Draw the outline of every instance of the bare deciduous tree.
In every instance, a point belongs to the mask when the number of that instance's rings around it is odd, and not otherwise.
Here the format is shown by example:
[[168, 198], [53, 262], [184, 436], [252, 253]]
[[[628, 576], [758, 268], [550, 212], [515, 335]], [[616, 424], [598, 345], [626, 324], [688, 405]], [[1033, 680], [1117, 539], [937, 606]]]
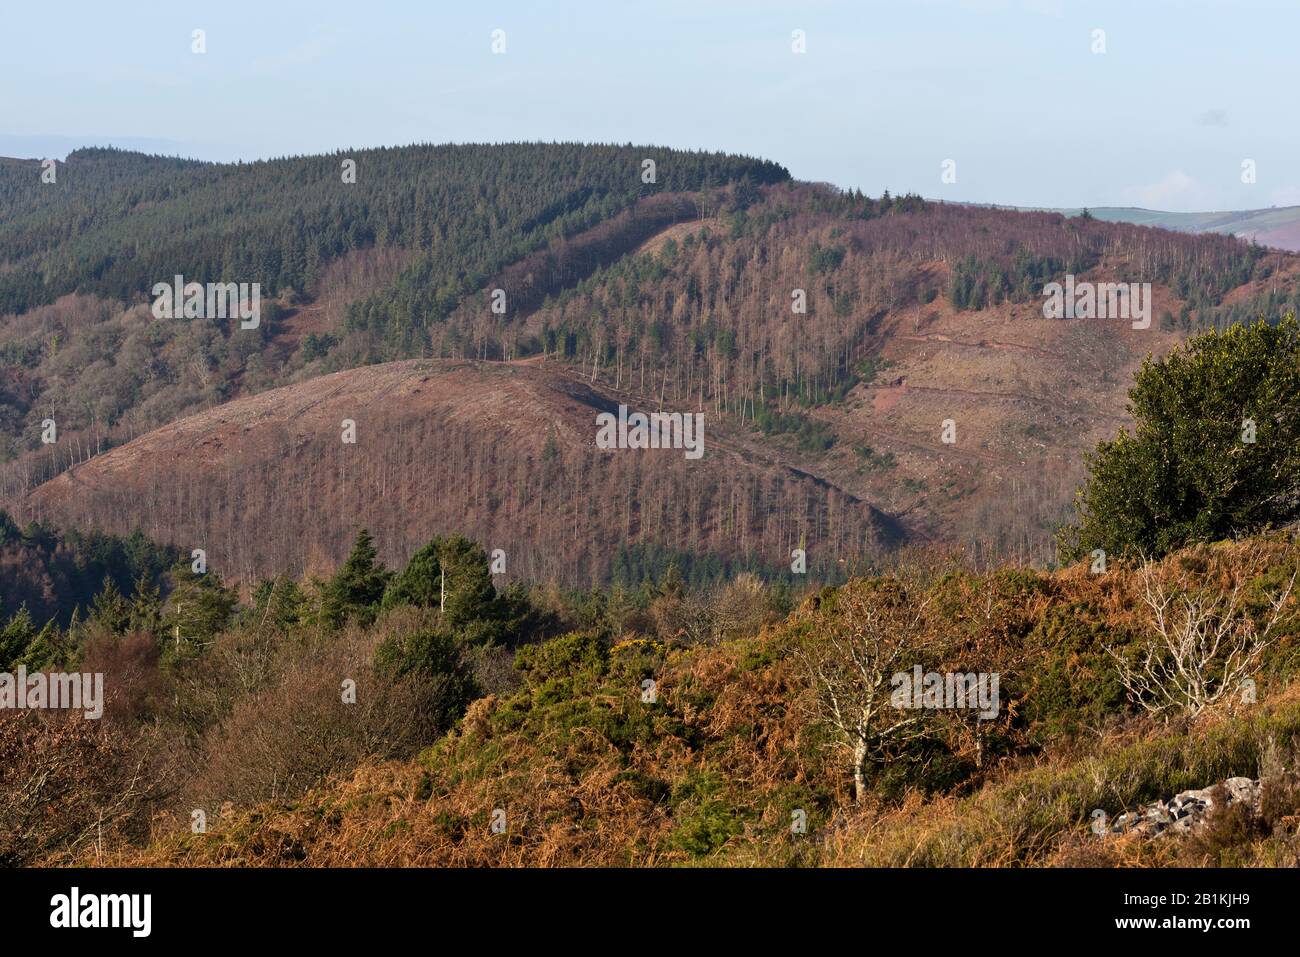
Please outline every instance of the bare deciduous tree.
[[1226, 593], [1205, 588], [1193, 590], [1184, 583], [1170, 584], [1160, 579], [1153, 563], [1147, 563], [1141, 573], [1142, 602], [1148, 610], [1151, 635], [1142, 650], [1139, 662], [1130, 662], [1113, 647], [1106, 650], [1118, 666], [1119, 676], [1129, 695], [1154, 715], [1171, 712], [1194, 717], [1216, 704], [1232, 689], [1237, 688], [1255, 667], [1268, 646], [1275, 627], [1292, 613], [1283, 611], [1295, 583], [1295, 574], [1275, 596], [1268, 599], [1269, 610], [1262, 627], [1243, 609], [1243, 590], [1258, 569], [1254, 566], [1234, 570], [1231, 589]]
[[824, 637], [817, 635], [797, 655], [817, 693], [811, 716], [835, 731], [836, 745], [848, 752], [855, 801], [861, 801], [866, 791], [866, 770], [869, 763], [886, 758], [893, 749], [927, 735], [922, 713], [898, 710], [891, 702], [891, 676], [912, 666], [920, 645], [929, 597], [911, 604], [901, 588], [887, 586], [868, 592], [857, 589], [841, 589], [839, 612], [831, 626], [836, 633]]

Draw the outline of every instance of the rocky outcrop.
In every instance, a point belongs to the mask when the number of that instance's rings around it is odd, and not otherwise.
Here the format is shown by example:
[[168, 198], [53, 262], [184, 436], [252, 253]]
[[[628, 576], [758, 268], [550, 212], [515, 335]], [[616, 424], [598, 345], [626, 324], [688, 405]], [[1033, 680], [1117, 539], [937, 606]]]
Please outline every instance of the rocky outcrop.
[[1113, 833], [1135, 833], [1147, 836], [1156, 836], [1166, 834], [1187, 834], [1201, 826], [1216, 807], [1219, 795], [1226, 806], [1245, 805], [1255, 813], [1259, 812], [1262, 793], [1261, 781], [1243, 777], [1233, 777], [1223, 781], [1221, 793], [1218, 786], [1181, 792], [1167, 801], [1158, 801], [1134, 811], [1124, 813], [1115, 819], [1109, 829]]

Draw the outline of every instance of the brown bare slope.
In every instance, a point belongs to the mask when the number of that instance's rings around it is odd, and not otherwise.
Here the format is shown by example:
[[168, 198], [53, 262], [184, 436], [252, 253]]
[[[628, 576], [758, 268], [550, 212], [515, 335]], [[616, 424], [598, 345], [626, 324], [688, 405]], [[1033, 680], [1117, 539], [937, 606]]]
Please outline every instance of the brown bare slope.
[[[935, 536], [1034, 561], [1051, 559], [1050, 530], [1070, 516], [1068, 506], [1084, 474], [1084, 458], [1100, 441], [1131, 424], [1126, 395], [1146, 355], [1163, 356], [1187, 336], [1176, 330], [1132, 329], [1129, 320], [1044, 320], [1039, 303], [1006, 303], [980, 310], [957, 310], [943, 298], [898, 309], [882, 322], [876, 376], [852, 389], [844, 403], [816, 410], [815, 416], [831, 424], [840, 440], [820, 466], [838, 484], [920, 524]], [[1154, 287], [1155, 315], [1180, 306], [1166, 287]], [[943, 422], [952, 420], [956, 443], [943, 442]], [[1114, 272], [1097, 268], [1084, 276], [1105, 282]]]
[[[526, 315], [488, 316], [478, 303], [464, 307], [480, 339], [499, 327], [505, 354], [521, 342], [582, 370], [597, 386], [704, 403], [747, 431], [766, 452], [908, 520], [911, 530], [1000, 558], [1047, 563], [1055, 558], [1054, 532], [1068, 518], [1086, 454], [1128, 424], [1127, 392], [1146, 355], [1160, 356], [1201, 329], [1279, 315], [1296, 306], [1300, 256], [1254, 249], [1228, 236], [1185, 234], [1087, 218], [946, 205], [905, 198], [887, 206], [800, 183], [767, 188], [746, 209], [673, 227], [662, 243], [649, 245]], [[1135, 329], [1130, 319], [1045, 319], [1043, 286], [1070, 273], [1082, 282], [1150, 284], [1148, 327]], [[805, 312], [794, 311], [792, 293], [806, 295]], [[955, 443], [942, 440], [947, 421], [955, 426]]]
[[[161, 541], [207, 550], [210, 567], [244, 583], [277, 573], [326, 573], [342, 559], [358, 526], [371, 528], [390, 562], [401, 561], [434, 534], [460, 531], [507, 553], [507, 576], [589, 583], [603, 577], [619, 547], [647, 543], [680, 551], [752, 558], [771, 567], [788, 563], [791, 549], [805, 543], [812, 563], [877, 556], [898, 534], [893, 524], [873, 507], [825, 482], [750, 452], [743, 437], [730, 437], [715, 415], [705, 414], [705, 456], [692, 462], [679, 450], [597, 450], [595, 413], [616, 408], [618, 401], [544, 362], [480, 363], [457, 360], [410, 360], [345, 371], [234, 401], [164, 426], [69, 470], [32, 491], [24, 502], [29, 517], [51, 523], [125, 532], [136, 528]], [[356, 444], [343, 442], [344, 419], [356, 422]]]

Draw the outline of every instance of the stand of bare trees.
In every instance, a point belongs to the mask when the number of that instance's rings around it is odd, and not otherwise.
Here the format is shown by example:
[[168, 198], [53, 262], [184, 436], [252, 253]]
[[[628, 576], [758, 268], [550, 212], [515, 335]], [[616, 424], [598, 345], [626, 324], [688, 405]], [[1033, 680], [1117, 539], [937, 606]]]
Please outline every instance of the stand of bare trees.
[[1140, 575], [1141, 601], [1147, 612], [1151, 634], [1135, 662], [1109, 647], [1108, 651], [1131, 698], [1152, 714], [1178, 714], [1193, 718], [1222, 701], [1230, 692], [1239, 691], [1269, 646], [1277, 626], [1295, 614], [1287, 605], [1295, 584], [1296, 572], [1282, 587], [1266, 597], [1267, 608], [1261, 624], [1245, 608], [1245, 589], [1262, 568], [1258, 563], [1232, 570], [1231, 588], [1226, 592], [1197, 587], [1183, 575], [1171, 584], [1160, 577], [1155, 563], [1144, 564]]

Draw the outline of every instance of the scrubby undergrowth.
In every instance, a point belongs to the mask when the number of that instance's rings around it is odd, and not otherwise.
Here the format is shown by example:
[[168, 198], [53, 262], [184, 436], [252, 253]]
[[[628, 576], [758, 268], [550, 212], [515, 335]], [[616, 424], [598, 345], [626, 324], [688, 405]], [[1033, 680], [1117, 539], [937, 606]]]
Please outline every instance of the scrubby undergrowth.
[[[1254, 700], [1234, 689], [1194, 720], [1173, 713], [1149, 714], [1129, 699], [1116, 662], [1134, 658], [1152, 633], [1139, 570], [1114, 564], [1102, 575], [1077, 567], [1050, 574], [1008, 568], [987, 574], [902, 572], [887, 579], [860, 580], [812, 596], [786, 620], [759, 633], [708, 643], [636, 638], [610, 643], [589, 632], [575, 632], [517, 652], [518, 689], [477, 699], [454, 729], [414, 759], [366, 764], [295, 801], [226, 807], [200, 835], [177, 813], [157, 819], [147, 844], [82, 852], [82, 862], [135, 865], [339, 866], [410, 865], [651, 866], [694, 865], [968, 866], [1176, 864], [1295, 865], [1300, 859], [1295, 769], [1300, 747], [1300, 694], [1292, 686], [1300, 628], [1287, 611], [1253, 670]], [[853, 801], [851, 749], [828, 722], [807, 663], [826, 643], [860, 631], [886, 599], [924, 610], [909, 640], [914, 661], [927, 669], [999, 673], [1000, 713], [984, 723], [951, 714], [926, 715], [916, 736], [872, 748], [863, 800]], [[1226, 595], [1239, 584], [1239, 616], [1256, 622], [1296, 569], [1300, 548], [1282, 535], [1178, 551], [1156, 566], [1156, 578], [1184, 596]], [[1251, 819], [1223, 816], [1192, 838], [1097, 837], [1088, 826], [1098, 808], [1110, 816], [1187, 788], [1204, 787], [1236, 774], [1264, 778], [1273, 798]]]

